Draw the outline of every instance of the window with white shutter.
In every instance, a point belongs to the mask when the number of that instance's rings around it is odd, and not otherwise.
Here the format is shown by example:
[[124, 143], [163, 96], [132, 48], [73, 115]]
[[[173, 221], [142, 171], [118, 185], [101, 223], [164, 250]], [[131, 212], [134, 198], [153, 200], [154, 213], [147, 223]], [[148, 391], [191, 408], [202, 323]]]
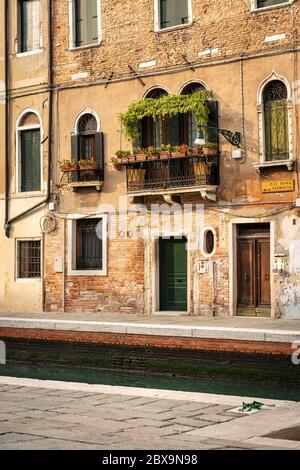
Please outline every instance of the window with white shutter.
[[20, 45], [19, 52], [23, 53], [32, 51], [40, 49], [40, 0], [19, 0], [19, 41]]

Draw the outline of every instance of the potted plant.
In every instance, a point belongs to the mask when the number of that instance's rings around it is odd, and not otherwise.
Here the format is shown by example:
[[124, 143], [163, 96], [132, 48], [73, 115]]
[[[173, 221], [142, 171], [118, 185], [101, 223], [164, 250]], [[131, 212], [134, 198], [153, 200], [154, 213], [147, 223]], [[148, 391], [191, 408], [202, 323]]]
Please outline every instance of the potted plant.
[[124, 151], [120, 150], [115, 153], [115, 154], [117, 158], [113, 158], [112, 160], [113, 164], [115, 161], [118, 161], [118, 164], [123, 163], [128, 163], [129, 159], [130, 154], [131, 155], [130, 151]]
[[159, 156], [159, 149], [152, 146], [149, 146], [145, 151], [145, 152], [147, 156], [150, 161], [157, 160], [158, 160]]
[[133, 148], [133, 151], [134, 161], [145, 161], [147, 158], [145, 150], [141, 148], [137, 147], [138, 148]]
[[67, 172], [77, 170], [78, 168], [78, 161], [70, 159], [66, 159], [60, 162], [60, 167], [63, 172]]
[[114, 167], [117, 171], [121, 171], [122, 169], [121, 159], [119, 159], [115, 157], [114, 156], [111, 160], [112, 163]]
[[91, 160], [80, 160], [78, 161], [79, 169], [82, 170], [96, 170], [99, 168], [99, 164], [93, 159], [89, 159]]
[[203, 146], [202, 151], [204, 156], [208, 156], [210, 157], [217, 156], [217, 148], [216, 144], [208, 143], [207, 143]]
[[159, 154], [160, 154], [160, 159], [163, 160], [168, 159], [170, 158], [170, 154], [172, 146], [168, 144], [169, 145], [163, 144], [161, 147]]
[[182, 157], [182, 153], [181, 152], [180, 146], [173, 146], [171, 150], [171, 154], [172, 158], [175, 158]]
[[194, 147], [189, 147], [188, 152], [189, 155], [192, 156], [198, 156], [203, 154], [203, 153], [202, 149], [198, 146]]
[[189, 155], [188, 154], [188, 152], [189, 148], [187, 144], [181, 144], [180, 147], [180, 153], [185, 156]]

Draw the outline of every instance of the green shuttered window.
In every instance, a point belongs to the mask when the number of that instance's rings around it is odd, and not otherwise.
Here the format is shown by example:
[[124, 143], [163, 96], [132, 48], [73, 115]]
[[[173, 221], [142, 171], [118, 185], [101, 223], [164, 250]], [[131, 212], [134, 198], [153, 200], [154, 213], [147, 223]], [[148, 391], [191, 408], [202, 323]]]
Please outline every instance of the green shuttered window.
[[21, 53], [37, 50], [40, 48], [40, 0], [19, 0], [19, 21], [20, 43], [20, 51]]
[[188, 0], [160, 0], [160, 28], [163, 29], [188, 23], [189, 19], [188, 4]]
[[287, 92], [286, 86], [280, 80], [273, 80], [264, 88], [264, 98], [265, 144], [265, 155], [266, 161], [284, 160], [289, 158], [289, 146], [288, 123]]
[[33, 129], [21, 131], [20, 135], [21, 153], [21, 192], [40, 191], [41, 189], [41, 154], [40, 147], [41, 149], [40, 129]]
[[80, 47], [94, 44], [98, 43], [99, 38], [98, 23], [98, 0], [75, 0], [75, 46]]

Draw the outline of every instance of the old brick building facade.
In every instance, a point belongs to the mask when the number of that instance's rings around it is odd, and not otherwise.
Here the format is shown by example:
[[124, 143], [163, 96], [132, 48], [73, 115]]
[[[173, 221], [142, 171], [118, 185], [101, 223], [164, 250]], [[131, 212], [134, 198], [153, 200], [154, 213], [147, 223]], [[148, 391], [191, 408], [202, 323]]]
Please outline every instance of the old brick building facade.
[[[36, 51], [18, 51], [18, 38], [22, 30], [17, 21], [17, 7], [30, 2], [9, 2], [9, 53], [6, 61], [9, 83], [5, 88], [4, 36], [0, 46], [0, 81], [9, 98], [0, 100], [1, 142], [5, 142], [4, 127], [9, 125], [9, 145], [0, 148], [0, 176], [1, 220], [6, 229], [0, 236], [5, 261], [1, 266], [0, 309], [7, 310], [92, 311], [138, 313], [185, 311], [192, 315], [247, 315], [300, 318], [300, 221], [296, 201], [299, 196], [298, 154], [299, 150], [299, 39], [300, 1], [181, 0], [152, 0], [126, 1], [90, 0], [86, 2], [33, 0], [40, 13], [40, 43]], [[242, 134], [240, 149], [229, 143], [223, 135], [213, 131], [218, 153], [216, 157], [182, 157], [179, 164], [171, 159], [139, 163], [131, 161], [116, 170], [112, 159], [118, 150], [132, 150], [132, 145], [126, 138], [118, 118], [132, 103], [150, 96], [181, 95], [199, 89], [210, 89], [217, 110], [213, 126]], [[192, 230], [165, 226], [162, 214], [160, 228], [153, 234], [136, 239], [131, 232], [139, 213], [127, 213], [125, 208], [136, 209], [143, 203], [143, 229], [149, 228], [152, 221], [151, 205], [155, 204], [177, 210], [186, 206], [193, 219]], [[179, 120], [166, 124], [148, 123], [141, 144], [194, 144], [198, 126], [184, 118], [183, 131]], [[22, 190], [22, 148], [26, 154], [25, 132], [30, 130], [30, 150], [36, 129], [40, 129], [41, 167], [39, 192], [34, 188]], [[95, 157], [99, 165], [97, 170], [60, 171], [59, 161]], [[8, 220], [45, 199], [46, 203], [10, 224]], [[93, 245], [95, 227], [100, 221], [101, 247]], [[184, 251], [184, 243], [191, 244], [195, 233], [199, 238], [198, 248]], [[111, 236], [111, 220], [113, 212], [119, 229]], [[204, 206], [204, 216], [197, 217], [196, 204]], [[1, 24], [5, 19], [5, 1], [1, 0]], [[161, 169], [168, 170], [168, 179], [162, 182]], [[183, 240], [175, 241], [176, 235], [183, 235]], [[51, 18], [49, 35], [47, 14]], [[36, 13], [32, 12], [32, 22], [36, 21]], [[50, 178], [47, 182], [49, 160]]]

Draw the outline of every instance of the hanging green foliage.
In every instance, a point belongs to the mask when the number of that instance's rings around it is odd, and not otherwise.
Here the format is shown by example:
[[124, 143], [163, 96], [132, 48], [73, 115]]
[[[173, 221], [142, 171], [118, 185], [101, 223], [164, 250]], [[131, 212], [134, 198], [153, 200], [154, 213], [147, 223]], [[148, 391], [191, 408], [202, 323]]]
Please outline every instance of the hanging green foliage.
[[129, 106], [128, 111], [120, 115], [120, 121], [125, 131], [125, 135], [133, 141], [138, 138], [138, 124], [144, 117], [151, 117], [155, 120], [166, 116], [170, 117], [191, 112], [199, 125], [207, 125], [209, 111], [208, 110], [207, 100], [212, 96], [211, 92], [206, 90], [202, 90], [190, 95], [168, 95], [158, 99], [148, 98], [133, 103]]

